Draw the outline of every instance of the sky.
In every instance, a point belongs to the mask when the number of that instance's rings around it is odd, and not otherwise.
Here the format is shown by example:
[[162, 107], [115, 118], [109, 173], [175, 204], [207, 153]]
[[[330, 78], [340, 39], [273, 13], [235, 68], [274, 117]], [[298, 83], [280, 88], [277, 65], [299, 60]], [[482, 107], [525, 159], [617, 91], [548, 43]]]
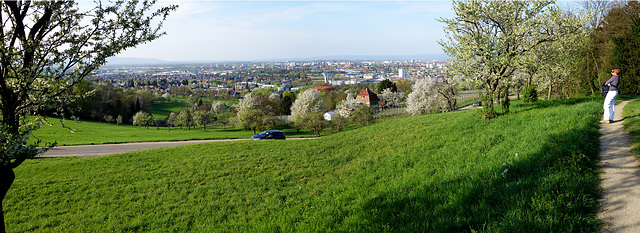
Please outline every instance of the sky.
[[168, 61], [244, 61], [303, 58], [340, 55], [402, 55], [443, 54], [442, 48], [437, 42], [445, 39], [443, 28], [444, 25], [436, 20], [441, 17], [450, 18], [454, 16], [451, 6], [451, 1], [210, 1], [158, 1], [158, 5], [179, 5], [177, 11], [172, 12], [164, 24], [163, 29], [167, 34], [159, 39], [123, 52], [116, 57], [153, 58]]

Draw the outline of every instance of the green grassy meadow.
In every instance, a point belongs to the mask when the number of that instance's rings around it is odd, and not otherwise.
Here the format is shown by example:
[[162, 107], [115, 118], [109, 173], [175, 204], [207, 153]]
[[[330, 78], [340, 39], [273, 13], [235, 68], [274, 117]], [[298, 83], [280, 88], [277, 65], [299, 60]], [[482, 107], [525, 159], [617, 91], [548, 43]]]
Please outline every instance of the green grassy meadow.
[[[152, 114], [155, 119], [167, 119], [171, 112], [179, 113], [182, 109], [188, 105], [189, 99], [187, 98], [174, 97], [171, 101], [161, 102], [157, 101], [153, 104], [151, 109], [150, 114]], [[221, 99], [201, 98], [204, 103], [212, 103], [213, 101], [217, 101], [226, 103], [229, 108], [233, 103], [238, 101], [233, 101], [226, 99]]]
[[187, 102], [157, 102], [152, 105], [152, 109], [150, 112], [155, 119], [167, 119], [171, 112], [179, 113], [183, 108], [187, 106]]
[[99, 157], [31, 159], [16, 169], [16, 179], [4, 202], [6, 224], [8, 232], [597, 232], [601, 223], [597, 219], [599, 188], [599, 141], [598, 126], [602, 111], [600, 98], [574, 98], [540, 102], [528, 105], [513, 100], [511, 113], [484, 122], [474, 110], [382, 121], [370, 126], [330, 135], [315, 140], [218, 142], [156, 149]]

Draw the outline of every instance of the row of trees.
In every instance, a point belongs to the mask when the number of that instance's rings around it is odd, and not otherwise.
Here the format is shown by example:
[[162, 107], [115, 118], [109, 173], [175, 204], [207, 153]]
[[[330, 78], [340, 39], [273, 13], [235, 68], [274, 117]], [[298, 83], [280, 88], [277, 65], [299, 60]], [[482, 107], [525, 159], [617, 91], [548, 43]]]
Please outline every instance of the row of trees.
[[212, 103], [204, 103], [201, 101], [197, 101], [190, 100], [187, 106], [183, 108], [180, 112], [171, 112], [167, 118], [154, 118], [153, 115], [145, 111], [140, 111], [133, 116], [132, 121], [133, 125], [148, 128], [151, 126], [155, 126], [157, 128], [166, 126], [169, 131], [173, 127], [185, 127], [189, 130], [195, 126], [202, 126], [205, 132], [207, 127], [211, 122], [215, 121], [225, 126], [230, 123], [230, 119], [235, 115], [231, 112], [229, 112], [226, 104], [222, 102], [216, 101]]
[[611, 68], [616, 67], [621, 68], [621, 78], [620, 89], [622, 93], [636, 95], [640, 94], [640, 46], [640, 4], [636, 1], [617, 1], [613, 2], [605, 1], [588, 1], [583, 4], [584, 8], [597, 10], [595, 16], [589, 21], [588, 28], [592, 30], [588, 35], [579, 69], [579, 90], [584, 93], [595, 94], [600, 92], [599, 84], [610, 78], [610, 72]]
[[[68, 94], [78, 96], [77, 100], [69, 103], [63, 107], [62, 116], [70, 116], [118, 124], [127, 123], [147, 128], [151, 126], [162, 127], [185, 127], [189, 129], [193, 126], [205, 126], [214, 121], [225, 125], [233, 123], [228, 120], [236, 114], [237, 108], [232, 111], [226, 111], [227, 107], [223, 102], [215, 102], [211, 104], [203, 104], [200, 97], [198, 102], [192, 97], [187, 107], [177, 113], [173, 113], [166, 119], [155, 118], [150, 114], [154, 101], [165, 101], [172, 98], [167, 94], [160, 96], [145, 90], [139, 90], [115, 88], [104, 82], [91, 82], [83, 80], [70, 90]], [[292, 115], [292, 106], [299, 92], [285, 91], [281, 94], [269, 92], [253, 92], [252, 95], [263, 110], [264, 127], [280, 124], [285, 120], [275, 120], [277, 116]], [[354, 88], [325, 92], [319, 92], [319, 107], [313, 111], [330, 111], [334, 109], [353, 111], [363, 102], [355, 101], [353, 94], [347, 95]], [[384, 89], [380, 95], [385, 107], [397, 106], [403, 101], [404, 96], [397, 92], [396, 84], [387, 79], [374, 87], [378, 89]], [[349, 116], [343, 111], [339, 111], [343, 117]], [[246, 128], [241, 123], [241, 128]], [[271, 119], [265, 118], [269, 115]]]
[[569, 10], [562, 10], [552, 1], [541, 0], [531, 1], [454, 1], [452, 5], [456, 16], [449, 19], [440, 19], [445, 25], [447, 41], [439, 41], [446, 53], [454, 59], [449, 63], [450, 76], [460, 76], [483, 90], [485, 102], [483, 109], [483, 117], [487, 119], [495, 117], [494, 103], [514, 85], [519, 87], [535, 85], [540, 90], [548, 90], [549, 98], [553, 88], [564, 94], [577, 91], [573, 87], [576, 83], [575, 75], [585, 47], [585, 39], [591, 29], [584, 27], [592, 15], [591, 11], [573, 12]]
[[[237, 127], [254, 131], [254, 133], [265, 128], [272, 128], [281, 123], [289, 121], [295, 126], [300, 129], [306, 129], [318, 135], [325, 129], [329, 128], [331, 131], [336, 132], [344, 130], [348, 120], [366, 125], [373, 123], [374, 119], [374, 109], [361, 101], [356, 101], [351, 93], [346, 94], [342, 91], [325, 92], [324, 94], [314, 89], [307, 89], [299, 94], [293, 103], [290, 108], [290, 115], [287, 119], [283, 119], [280, 115], [276, 115], [270, 105], [264, 103], [265, 99], [252, 93], [248, 93], [239, 103], [233, 106], [233, 110], [237, 115], [231, 120]], [[339, 114], [333, 115], [330, 121], [325, 120], [323, 113], [333, 110]], [[286, 97], [280, 97], [276, 95], [272, 95], [267, 100], [274, 102], [282, 101]], [[341, 101], [340, 96], [346, 96]]]
[[[97, 82], [91, 82], [84, 80], [72, 89], [72, 94], [79, 97], [76, 101], [70, 102], [63, 106], [62, 111], [58, 112], [68, 116], [76, 116], [81, 118], [112, 123], [118, 118], [122, 118], [124, 122], [120, 121], [117, 123], [129, 123], [135, 114], [140, 111], [149, 112], [152, 108], [154, 101], [159, 98], [165, 99], [149, 91], [115, 88], [105, 83]], [[56, 112], [46, 112], [49, 114], [56, 114]]]
[[[177, 113], [171, 113], [167, 119], [155, 119], [144, 110], [137, 113], [132, 120], [134, 125], [142, 127], [156, 126], [181, 127], [204, 126], [206, 131], [206, 125], [214, 121], [224, 125], [231, 124], [244, 129], [255, 131], [274, 127], [291, 122], [300, 129], [306, 129], [318, 134], [327, 127], [332, 131], [342, 131], [346, 124], [346, 119], [354, 113], [355, 117], [349, 118], [350, 120], [367, 125], [373, 122], [374, 108], [377, 106], [370, 107], [361, 101], [357, 101], [349, 89], [336, 91], [325, 91], [319, 92], [313, 89], [309, 89], [300, 92], [285, 91], [281, 94], [273, 93], [268, 94], [259, 92], [247, 94], [227, 112], [227, 106], [221, 102], [213, 102], [213, 104], [191, 101], [186, 108]], [[399, 105], [405, 96], [395, 91], [396, 84], [388, 80], [375, 86], [378, 88], [387, 87], [380, 95], [381, 100], [385, 103], [384, 107], [391, 107]], [[324, 112], [333, 110], [338, 113], [339, 117], [334, 117], [331, 122], [327, 122], [322, 116]]]
[[620, 89], [622, 93], [633, 95], [640, 94], [640, 17], [640, 4], [636, 1], [584, 1], [572, 8], [566, 7], [562, 9], [552, 1], [541, 0], [531, 1], [482, 1], [454, 1], [452, 5], [455, 13], [454, 18], [440, 19], [445, 25], [447, 40], [440, 43], [447, 54], [454, 59], [449, 64], [449, 76], [462, 78], [483, 91], [485, 102], [483, 113], [484, 118], [492, 118], [496, 116], [494, 105], [510, 91], [518, 92], [526, 89], [527, 94], [535, 97], [539, 91], [546, 98], [557, 97], [595, 95], [600, 92], [599, 84], [610, 78], [610, 70], [615, 67], [622, 68]]

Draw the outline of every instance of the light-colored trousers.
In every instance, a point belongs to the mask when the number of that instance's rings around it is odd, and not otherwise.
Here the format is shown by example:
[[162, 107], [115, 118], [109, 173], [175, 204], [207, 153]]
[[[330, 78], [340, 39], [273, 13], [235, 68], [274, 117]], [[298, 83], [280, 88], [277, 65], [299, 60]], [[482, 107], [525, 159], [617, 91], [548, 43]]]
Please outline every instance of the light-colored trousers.
[[604, 102], [603, 106], [604, 110], [603, 120], [613, 120], [614, 116], [615, 99], [618, 94], [617, 90], [613, 91], [609, 91], [606, 96]]

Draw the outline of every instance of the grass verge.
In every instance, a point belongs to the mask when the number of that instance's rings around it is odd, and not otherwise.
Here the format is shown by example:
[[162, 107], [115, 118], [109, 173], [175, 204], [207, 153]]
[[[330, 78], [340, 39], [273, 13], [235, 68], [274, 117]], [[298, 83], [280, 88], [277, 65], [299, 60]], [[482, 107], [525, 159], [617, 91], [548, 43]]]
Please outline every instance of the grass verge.
[[546, 101], [529, 105], [514, 100], [511, 113], [483, 122], [473, 110], [384, 121], [370, 126], [330, 135], [314, 140], [280, 141], [247, 141], [221, 142], [155, 149], [101, 157], [38, 159], [30, 160], [16, 170], [17, 178], [5, 201], [5, 216], [8, 232], [181, 232], [185, 231], [206, 232], [507, 232], [596, 232], [600, 225], [596, 217], [599, 193], [598, 122], [602, 112], [600, 99], [583, 98]]
[[[640, 101], [632, 101], [627, 104], [624, 108], [622, 114], [624, 120], [623, 124], [625, 129], [629, 135], [632, 142], [632, 147], [631, 152], [636, 159], [640, 160]], [[635, 98], [639, 98], [640, 96], [635, 96]], [[628, 100], [632, 98], [628, 98], [624, 100]]]

